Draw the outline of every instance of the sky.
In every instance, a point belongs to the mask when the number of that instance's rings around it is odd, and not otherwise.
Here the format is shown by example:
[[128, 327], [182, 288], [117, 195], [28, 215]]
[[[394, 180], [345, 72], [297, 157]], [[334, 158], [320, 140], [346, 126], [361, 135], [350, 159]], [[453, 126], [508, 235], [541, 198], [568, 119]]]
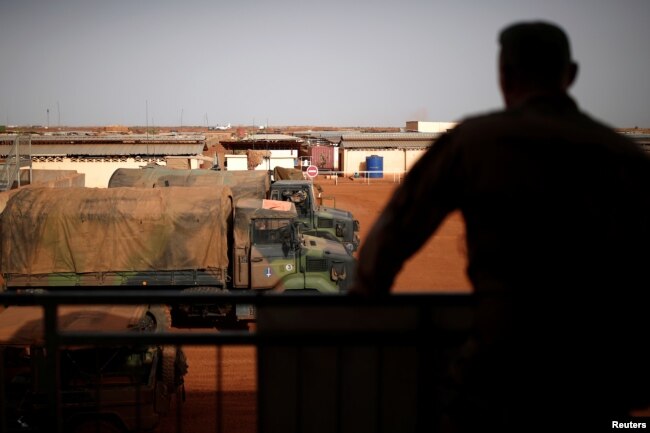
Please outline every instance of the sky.
[[574, 58], [581, 68], [576, 82], [570, 91], [584, 111], [614, 127], [650, 127], [650, 0], [356, 0], [170, 0], [0, 0], [0, 125], [99, 126], [107, 125], [210, 126], [226, 124], [284, 126], [294, 125], [403, 127], [408, 120], [454, 121], [503, 107], [497, 76], [498, 31], [514, 21], [545, 20], [561, 25], [570, 36]]

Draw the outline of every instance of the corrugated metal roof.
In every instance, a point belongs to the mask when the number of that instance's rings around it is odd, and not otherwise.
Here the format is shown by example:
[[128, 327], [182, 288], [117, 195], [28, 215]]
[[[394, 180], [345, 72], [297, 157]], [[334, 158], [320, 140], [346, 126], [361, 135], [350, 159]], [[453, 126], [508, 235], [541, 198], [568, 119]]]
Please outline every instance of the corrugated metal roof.
[[[37, 144], [104, 144], [138, 144], [153, 143], [176, 144], [182, 144], [201, 143], [205, 142], [205, 136], [201, 134], [167, 135], [153, 135], [139, 134], [119, 135], [117, 134], [105, 135], [40, 135], [32, 134], [30, 136], [32, 143]], [[16, 136], [15, 134], [0, 134], [0, 141], [13, 141]]]
[[434, 140], [411, 140], [407, 141], [395, 140], [368, 140], [366, 141], [343, 141], [340, 143], [340, 147], [346, 149], [359, 149], [382, 148], [427, 148], [431, 146]]
[[301, 138], [290, 135], [280, 134], [253, 134], [241, 141], [244, 141], [292, 141], [303, 141]]
[[335, 138], [340, 139], [341, 136], [345, 135], [354, 134], [358, 134], [358, 131], [350, 130], [338, 130], [336, 131], [297, 131], [293, 132], [293, 135], [308, 138]]
[[342, 134], [342, 143], [346, 141], [361, 141], [365, 140], [372, 141], [378, 141], [395, 140], [399, 141], [412, 140], [423, 141], [427, 140], [432, 141], [439, 137], [442, 134], [438, 133], [399, 132], [397, 133], [362, 133]]
[[354, 148], [425, 148], [430, 147], [433, 143], [440, 135], [436, 133], [358, 133], [343, 135], [340, 143], [340, 147], [349, 149]]
[[[146, 144], [133, 144], [129, 143], [113, 144], [42, 144], [32, 141], [31, 152], [32, 156], [123, 156], [146, 155], [195, 155], [202, 154], [204, 147], [204, 143], [190, 144], [175, 144], [151, 142]], [[8, 155], [12, 146], [8, 145], [0, 144], [0, 155]], [[21, 146], [20, 153], [25, 155], [29, 152], [26, 146]]]

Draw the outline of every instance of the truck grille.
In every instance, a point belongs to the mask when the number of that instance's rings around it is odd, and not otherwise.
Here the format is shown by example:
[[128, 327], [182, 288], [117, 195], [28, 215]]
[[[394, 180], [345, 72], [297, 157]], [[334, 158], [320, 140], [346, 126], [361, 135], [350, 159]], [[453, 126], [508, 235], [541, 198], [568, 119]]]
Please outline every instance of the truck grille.
[[306, 263], [306, 268], [307, 272], [322, 272], [327, 271], [327, 260], [325, 259], [311, 259], [307, 258]]

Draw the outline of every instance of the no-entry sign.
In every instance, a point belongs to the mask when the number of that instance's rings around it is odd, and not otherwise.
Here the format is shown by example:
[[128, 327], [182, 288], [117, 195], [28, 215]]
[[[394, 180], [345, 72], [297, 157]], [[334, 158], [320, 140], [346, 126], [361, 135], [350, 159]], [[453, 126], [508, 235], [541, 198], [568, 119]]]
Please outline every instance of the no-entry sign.
[[307, 167], [306, 174], [311, 178], [313, 178], [317, 176], [319, 171], [317, 166], [311, 165]]

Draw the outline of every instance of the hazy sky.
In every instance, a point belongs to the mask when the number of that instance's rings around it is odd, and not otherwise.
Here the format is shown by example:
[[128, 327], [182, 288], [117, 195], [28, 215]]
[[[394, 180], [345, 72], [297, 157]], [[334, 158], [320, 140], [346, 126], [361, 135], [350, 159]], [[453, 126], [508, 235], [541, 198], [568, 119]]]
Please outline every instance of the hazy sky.
[[0, 0], [0, 124], [45, 124], [59, 125], [81, 126], [119, 124], [193, 125], [238, 124], [365, 126], [403, 126], [407, 120], [453, 121], [474, 114], [502, 107], [496, 75], [497, 32], [515, 20], [546, 19], [562, 25], [571, 37], [574, 57], [582, 68], [571, 92], [584, 110], [614, 127], [650, 126], [650, 0], [426, 0], [325, 0], [40, 0]]

